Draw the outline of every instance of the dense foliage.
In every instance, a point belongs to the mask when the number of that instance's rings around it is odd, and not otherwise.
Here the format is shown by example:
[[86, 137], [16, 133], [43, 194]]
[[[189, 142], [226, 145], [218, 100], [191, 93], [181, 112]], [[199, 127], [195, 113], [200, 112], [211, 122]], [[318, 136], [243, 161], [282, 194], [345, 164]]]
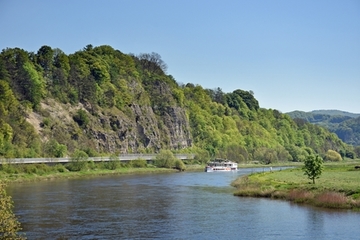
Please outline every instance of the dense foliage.
[[[238, 89], [226, 94], [220, 89], [206, 89], [192, 83], [180, 84], [170, 75], [166, 73], [167, 67], [158, 53], [134, 55], [123, 53], [108, 46], [95, 47], [88, 45], [83, 49], [68, 55], [59, 49], [43, 46], [35, 53], [16, 48], [4, 49], [0, 55], [0, 157], [6, 158], [19, 157], [50, 157], [73, 156], [73, 168], [81, 169], [83, 161], [78, 158], [103, 154], [115, 154], [117, 149], [101, 147], [98, 141], [110, 132], [115, 132], [117, 137], [114, 141], [123, 141], [125, 135], [133, 132], [133, 127], [120, 131], [125, 122], [133, 118], [134, 125], [143, 134], [133, 138], [139, 152], [158, 152], [163, 149], [197, 153], [197, 159], [202, 162], [215, 157], [226, 158], [240, 162], [260, 161], [266, 163], [281, 161], [303, 161], [311, 154], [325, 155], [329, 149], [340, 153], [344, 156], [357, 157], [352, 147], [345, 144], [334, 134], [323, 128], [300, 119], [294, 120], [289, 116], [276, 110], [261, 108], [252, 91], [247, 91]], [[162, 119], [173, 120], [170, 108], [184, 109], [190, 130], [191, 140], [185, 149], [180, 143], [170, 145], [169, 135], [176, 133], [176, 128], [172, 134], [164, 127]], [[152, 136], [162, 136], [160, 145], [150, 145], [153, 139], [145, 136], [144, 126], [138, 123], [141, 119], [141, 109], [135, 109], [140, 114], [134, 117], [134, 105], [150, 107], [155, 116], [154, 120], [160, 132], [151, 131]], [[59, 105], [75, 109], [68, 123], [52, 116], [52, 111]], [[107, 126], [98, 116], [108, 115], [111, 123]], [[49, 102], [53, 104], [53, 108], [49, 110]], [[125, 121], [120, 121], [114, 117], [120, 117]]]
[[320, 125], [328, 129], [332, 132], [336, 133], [340, 139], [349, 144], [356, 146], [360, 146], [360, 114], [351, 113], [337, 110], [317, 110], [309, 112], [295, 111], [286, 113], [294, 119], [296, 118], [303, 119], [311, 123]]
[[26, 239], [26, 238], [18, 233], [21, 229], [21, 226], [13, 212], [13, 202], [10, 196], [8, 196], [5, 190], [5, 184], [2, 182], [0, 182], [0, 239]]

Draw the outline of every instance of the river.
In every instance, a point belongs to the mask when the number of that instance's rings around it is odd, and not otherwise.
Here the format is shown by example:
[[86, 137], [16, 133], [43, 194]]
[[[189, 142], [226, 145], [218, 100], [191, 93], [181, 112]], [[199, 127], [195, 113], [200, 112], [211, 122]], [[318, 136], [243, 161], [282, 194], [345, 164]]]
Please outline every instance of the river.
[[241, 169], [237, 172], [210, 173], [200, 172], [192, 172], [149, 174], [109, 176], [75, 179], [66, 179], [28, 183], [13, 183], [8, 188], [8, 193], [12, 196], [15, 206], [14, 212], [19, 218], [28, 239], [253, 239], [318, 239], [342, 239], [360, 239], [360, 212], [333, 210], [327, 210], [293, 204], [285, 201], [266, 199], [236, 197], [232, 195], [233, 189], [229, 184], [239, 176], [250, 173], [256, 169]]

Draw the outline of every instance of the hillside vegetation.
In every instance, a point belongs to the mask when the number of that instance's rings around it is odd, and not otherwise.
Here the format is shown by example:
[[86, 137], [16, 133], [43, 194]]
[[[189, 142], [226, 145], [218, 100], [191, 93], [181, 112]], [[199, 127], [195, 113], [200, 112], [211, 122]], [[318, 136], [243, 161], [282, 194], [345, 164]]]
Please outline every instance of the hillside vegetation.
[[297, 118], [306, 120], [310, 123], [317, 124], [326, 128], [332, 132], [338, 135], [338, 137], [347, 143], [356, 146], [360, 146], [360, 114], [351, 113], [337, 110], [315, 110], [310, 112], [296, 111], [286, 113], [294, 119]]
[[157, 53], [133, 55], [123, 53], [108, 46], [88, 47], [68, 55], [59, 49], [43, 46], [35, 53], [16, 48], [3, 49], [0, 55], [0, 158], [29, 157], [60, 157], [70, 155], [79, 149], [89, 156], [107, 155], [122, 153], [153, 153], [165, 148], [174, 152], [194, 152], [198, 161], [206, 161], [215, 157], [226, 158], [242, 163], [253, 161], [268, 163], [283, 161], [302, 161], [310, 154], [316, 153], [325, 156], [329, 149], [338, 152], [344, 157], [357, 157], [353, 147], [345, 144], [336, 135], [321, 127], [304, 121], [294, 121], [291, 117], [276, 110], [261, 108], [252, 91], [238, 89], [226, 94], [220, 89], [205, 89], [201, 86], [190, 83], [181, 84], [168, 74], [166, 64]]

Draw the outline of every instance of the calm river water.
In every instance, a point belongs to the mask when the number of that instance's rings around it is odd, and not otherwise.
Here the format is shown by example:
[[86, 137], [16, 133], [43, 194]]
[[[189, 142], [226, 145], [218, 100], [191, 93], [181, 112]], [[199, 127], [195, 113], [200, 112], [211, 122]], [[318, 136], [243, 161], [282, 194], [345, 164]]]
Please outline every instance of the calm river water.
[[360, 212], [332, 211], [297, 205], [284, 201], [266, 199], [246, 198], [234, 197], [232, 193], [234, 189], [228, 185], [240, 175], [251, 173], [255, 169], [242, 169], [237, 172], [216, 173], [194, 172], [110, 176], [93, 178], [47, 181], [32, 183], [12, 184], [8, 190], [15, 203], [15, 212], [22, 222], [24, 231], [29, 239], [253, 239], [317, 239], [360, 239]]

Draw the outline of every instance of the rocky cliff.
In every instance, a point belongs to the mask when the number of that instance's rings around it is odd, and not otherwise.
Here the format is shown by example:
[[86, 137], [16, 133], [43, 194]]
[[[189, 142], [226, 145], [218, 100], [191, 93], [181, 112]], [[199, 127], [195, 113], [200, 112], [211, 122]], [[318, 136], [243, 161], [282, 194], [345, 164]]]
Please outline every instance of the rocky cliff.
[[[66, 145], [70, 151], [79, 146], [95, 148], [98, 152], [115, 153], [123, 153], [156, 152], [163, 147], [169, 147], [173, 150], [178, 150], [192, 146], [192, 142], [188, 120], [185, 113], [185, 110], [179, 107], [168, 107], [161, 112], [161, 116], [155, 114], [152, 107], [133, 104], [127, 108], [127, 112], [125, 113], [117, 109], [105, 109], [95, 111], [82, 104], [74, 106], [61, 104], [52, 99], [48, 99], [41, 104], [41, 111], [37, 112], [32, 112], [28, 114], [27, 121], [32, 124], [44, 142], [54, 138], [60, 143]], [[90, 121], [85, 126], [79, 126], [73, 118], [78, 110], [83, 110]]]

